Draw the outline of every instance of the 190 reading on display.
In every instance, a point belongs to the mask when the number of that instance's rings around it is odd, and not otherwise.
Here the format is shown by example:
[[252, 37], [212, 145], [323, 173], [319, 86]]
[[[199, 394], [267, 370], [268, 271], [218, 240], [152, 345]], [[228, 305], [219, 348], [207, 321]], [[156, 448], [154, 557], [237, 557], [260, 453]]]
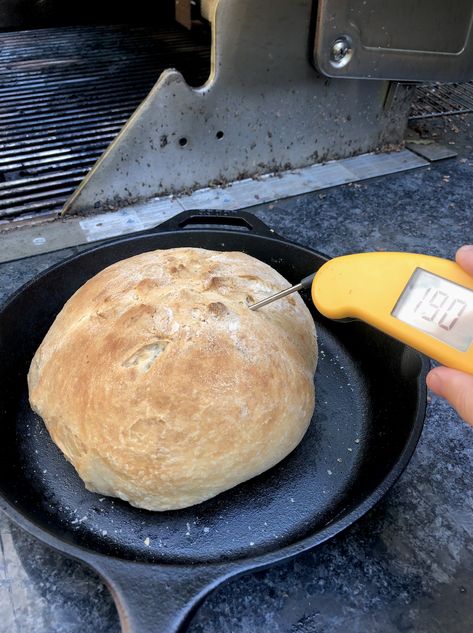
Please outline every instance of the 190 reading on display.
[[473, 291], [420, 268], [417, 268], [410, 279], [399, 299], [392, 313], [394, 317], [428, 334], [462, 352], [466, 352], [473, 341]]

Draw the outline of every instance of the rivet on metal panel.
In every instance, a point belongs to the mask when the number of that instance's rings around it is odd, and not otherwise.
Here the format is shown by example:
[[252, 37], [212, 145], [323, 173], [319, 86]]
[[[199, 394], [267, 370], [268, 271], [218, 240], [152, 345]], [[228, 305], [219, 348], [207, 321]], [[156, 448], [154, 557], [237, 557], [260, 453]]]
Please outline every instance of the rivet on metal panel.
[[330, 57], [330, 61], [331, 65], [337, 68], [340, 68], [347, 65], [350, 61], [353, 55], [353, 49], [351, 39], [349, 36], [341, 36], [334, 41], [331, 48]]

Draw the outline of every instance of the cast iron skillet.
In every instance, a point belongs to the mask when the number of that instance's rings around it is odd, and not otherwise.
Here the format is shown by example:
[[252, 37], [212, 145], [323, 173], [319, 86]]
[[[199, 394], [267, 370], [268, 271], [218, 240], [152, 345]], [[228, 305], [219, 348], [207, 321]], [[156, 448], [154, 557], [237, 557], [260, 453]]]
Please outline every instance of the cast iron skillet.
[[[32, 413], [27, 400], [26, 377], [31, 358], [59, 310], [74, 291], [97, 272], [116, 261], [152, 249], [187, 246], [244, 251], [270, 264], [293, 283], [317, 269], [327, 259], [317, 252], [283, 239], [249, 213], [185, 212], [153, 230], [101, 245], [52, 267], [19, 290], [0, 311], [0, 412], [2, 440], [0, 448], [0, 506], [16, 523], [47, 544], [94, 567], [108, 585], [116, 601], [124, 631], [136, 633], [173, 633], [184, 630], [195, 608], [212, 589], [233, 576], [288, 559], [332, 537], [364, 514], [382, 497], [407, 465], [421, 433], [426, 403], [425, 375], [429, 365], [417, 352], [357, 321], [345, 324], [326, 321], [305, 297], [317, 324], [321, 355], [316, 377], [317, 407], [309, 430], [297, 449], [273, 469], [203, 504], [181, 511], [158, 513], [140, 511], [123, 502], [87, 492], [75, 472], [50, 439], [40, 418]], [[182, 397], [186, 397], [186, 382], [183, 374]]]

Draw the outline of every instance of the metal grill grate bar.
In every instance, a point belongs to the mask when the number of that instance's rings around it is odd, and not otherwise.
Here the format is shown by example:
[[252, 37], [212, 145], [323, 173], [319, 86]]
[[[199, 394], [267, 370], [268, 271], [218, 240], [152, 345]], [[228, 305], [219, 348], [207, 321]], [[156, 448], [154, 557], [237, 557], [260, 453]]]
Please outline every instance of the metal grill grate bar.
[[0, 157], [0, 169], [5, 169], [10, 171], [24, 169], [29, 167], [46, 166], [48, 162], [51, 166], [64, 160], [68, 160], [72, 158], [89, 157], [96, 160], [101, 153], [104, 143], [99, 142], [92, 143], [87, 146], [82, 146], [75, 151], [69, 147], [55, 150], [47, 150], [34, 154], [30, 157], [25, 156], [15, 157], [16, 162], [6, 159], [4, 162]]
[[[29, 208], [33, 205], [41, 204], [43, 198], [47, 200], [51, 198], [51, 191], [35, 191], [34, 193], [30, 193], [9, 198], [0, 199], [0, 209], [5, 210], [7, 214], [12, 205], [22, 205]], [[65, 195], [70, 195], [74, 189], [72, 182], [68, 187], [55, 187], [55, 192], [58, 196]]]
[[[64, 108], [50, 115], [42, 112], [36, 116], [34, 110], [23, 109], [21, 113], [12, 113], [0, 114], [0, 131], [7, 130], [16, 130], [26, 126], [30, 130], [32, 125], [47, 123], [58, 123], [87, 118], [91, 115], [96, 114], [108, 114], [112, 117], [118, 112], [129, 112], [132, 104], [136, 100], [132, 98], [120, 101], [120, 106], [116, 106], [108, 100], [95, 106], [91, 106], [87, 108], [85, 103], [82, 107], [68, 108]], [[45, 112], [50, 112], [50, 109]]]
[[[42, 182], [38, 177], [34, 183], [27, 185], [24, 184], [20, 181], [12, 181], [0, 184], [0, 201], [11, 198], [13, 199], [17, 196], [21, 196], [28, 192], [34, 197], [38, 193], [45, 190], [58, 187], [64, 187], [79, 183], [81, 179], [81, 174], [74, 176], [72, 172], [61, 178], [50, 178], [47, 180]], [[17, 183], [20, 182], [20, 184], [12, 184], [13, 182]]]
[[[61, 170], [67, 167], [83, 167], [83, 173], [85, 174], [96, 161], [100, 155], [100, 151], [93, 154], [88, 154], [85, 152], [81, 155], [77, 155], [74, 157], [63, 156], [58, 162], [50, 161], [45, 161], [35, 165], [28, 165], [28, 173], [32, 175], [41, 174], [52, 173], [56, 170]], [[12, 178], [16, 176], [16, 171], [12, 170], [12, 174], [8, 174], [9, 178]]]
[[91, 147], [103, 144], [98, 141], [110, 142], [116, 134], [116, 131], [105, 133], [98, 133], [81, 137], [71, 137], [64, 139], [67, 143], [68, 147], [64, 148], [64, 143], [60, 138], [56, 139], [49, 139], [44, 143], [28, 145], [14, 144], [14, 148], [2, 149], [2, 145], [0, 145], [0, 166], [13, 160], [21, 161], [45, 155], [52, 155], [56, 153], [65, 153], [77, 146], [81, 146], [85, 143], [92, 143]]
[[23, 189], [29, 188], [33, 190], [37, 187], [40, 187], [42, 183], [48, 183], [46, 182], [62, 178], [69, 179], [67, 178], [81, 177], [83, 170], [79, 168], [73, 168], [42, 175], [36, 175], [33, 183], [26, 184], [22, 178], [15, 180], [13, 179], [0, 183], [0, 193], [15, 188]]
[[78, 125], [72, 125], [65, 127], [56, 129], [50, 128], [44, 131], [22, 134], [24, 135], [3, 135], [0, 131], [0, 154], [5, 150], [16, 148], [30, 147], [39, 143], [44, 146], [45, 143], [72, 140], [82, 138], [92, 134], [96, 131], [100, 134], [107, 133], [116, 134], [127, 119], [118, 120], [111, 123], [107, 120], [90, 124]]
[[65, 194], [61, 192], [56, 196], [51, 197], [43, 201], [37, 202], [32, 201], [23, 205], [21, 203], [15, 204], [15, 210], [11, 207], [6, 210], [1, 210], [0, 217], [6, 218], [16, 216], [22, 216], [27, 213], [30, 214], [42, 211], [50, 213], [51, 208], [57, 208], [61, 206], [64, 200], [70, 194]]

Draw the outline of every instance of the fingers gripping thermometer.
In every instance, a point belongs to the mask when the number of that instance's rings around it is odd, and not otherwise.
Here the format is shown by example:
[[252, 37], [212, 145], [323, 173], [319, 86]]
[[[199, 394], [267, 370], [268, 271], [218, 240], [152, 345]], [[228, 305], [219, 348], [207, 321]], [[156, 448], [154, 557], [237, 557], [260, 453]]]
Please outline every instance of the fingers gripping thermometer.
[[335, 258], [324, 264], [315, 274], [305, 278], [301, 283], [255, 304], [249, 308], [255, 310], [293, 292], [310, 287], [313, 301], [319, 312], [330, 319], [357, 318], [403, 342], [447, 366], [473, 374], [473, 278], [452, 261], [420, 254], [388, 252], [349, 255]]

